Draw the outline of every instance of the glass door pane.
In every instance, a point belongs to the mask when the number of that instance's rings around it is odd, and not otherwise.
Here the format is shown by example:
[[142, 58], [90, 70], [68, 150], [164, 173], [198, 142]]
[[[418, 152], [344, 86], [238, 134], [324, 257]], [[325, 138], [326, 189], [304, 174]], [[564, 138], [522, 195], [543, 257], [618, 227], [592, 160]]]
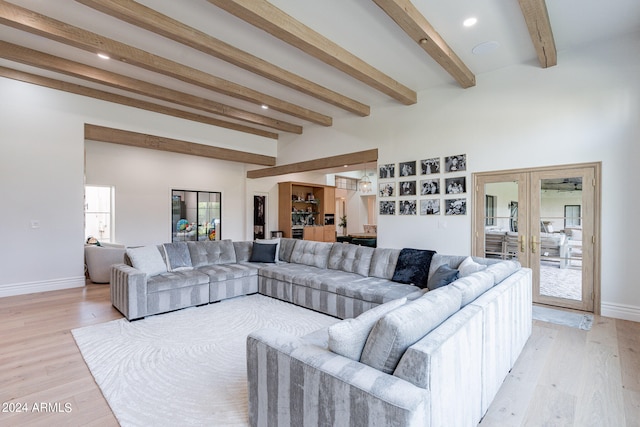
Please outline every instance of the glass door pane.
[[593, 178], [590, 170], [581, 169], [565, 170], [533, 173], [532, 182], [531, 265], [534, 271], [534, 301], [546, 304], [592, 311], [593, 268], [584, 268], [592, 264], [584, 262], [583, 234], [591, 235], [593, 221], [583, 217], [584, 213], [589, 215], [589, 207], [592, 203], [594, 190], [591, 184]]
[[476, 187], [475, 210], [478, 214], [474, 216], [475, 235], [474, 254], [478, 256], [506, 260], [513, 259], [525, 264], [526, 248], [525, 234], [519, 226], [526, 223], [526, 197], [526, 177], [519, 174], [505, 174], [483, 177], [479, 177]]

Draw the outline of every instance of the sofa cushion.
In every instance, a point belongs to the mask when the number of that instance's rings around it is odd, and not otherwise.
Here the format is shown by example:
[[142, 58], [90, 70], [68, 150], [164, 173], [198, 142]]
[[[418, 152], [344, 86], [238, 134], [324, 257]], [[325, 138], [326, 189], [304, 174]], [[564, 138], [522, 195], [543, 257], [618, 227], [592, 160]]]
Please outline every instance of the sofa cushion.
[[479, 271], [468, 276], [458, 279], [450, 284], [449, 287], [457, 288], [462, 294], [462, 307], [463, 307], [470, 303], [489, 289], [494, 286], [494, 276], [486, 271]]
[[406, 298], [400, 298], [375, 307], [365, 312], [353, 319], [347, 319], [339, 322], [333, 325], [328, 328], [328, 348], [333, 352], [349, 358], [353, 360], [359, 361], [368, 336], [375, 323], [383, 316], [392, 310], [406, 303]]
[[485, 271], [493, 275], [494, 277], [494, 285], [501, 282], [512, 274], [520, 268], [520, 264], [518, 261], [514, 261], [508, 260], [489, 265]]
[[199, 267], [205, 265], [236, 263], [236, 258], [234, 246], [232, 240], [222, 240], [220, 241], [211, 241], [187, 242], [193, 267]]
[[241, 263], [209, 265], [200, 267], [196, 270], [207, 275], [211, 283], [220, 282], [246, 277], [258, 275], [258, 266], [247, 262]]
[[249, 260], [251, 262], [275, 263], [277, 259], [278, 242], [266, 243], [255, 241], [252, 249], [251, 256]]
[[325, 270], [303, 264], [287, 263], [281, 264], [270, 264], [266, 267], [259, 268], [259, 275], [265, 278], [291, 284], [295, 276], [305, 275], [310, 273], [326, 271]]
[[300, 239], [284, 238], [280, 238], [280, 244], [278, 257], [280, 261], [286, 262], [290, 262], [291, 255], [294, 249], [295, 245]]
[[339, 270], [352, 273], [356, 273], [362, 276], [368, 276], [371, 262], [374, 251], [373, 248], [355, 245], [343, 244], [336, 244], [332, 246], [328, 262], [328, 269]]
[[167, 291], [178, 288], [183, 288], [206, 284], [209, 284], [209, 277], [205, 274], [196, 270], [182, 270], [184, 271], [166, 272], [149, 278], [147, 282], [147, 293], [153, 293]]
[[383, 316], [374, 326], [366, 342], [360, 361], [365, 364], [389, 374], [393, 373], [400, 359], [408, 347], [417, 342], [453, 314], [460, 309], [461, 295], [457, 289], [447, 286], [428, 292], [423, 296], [400, 307]]
[[173, 242], [171, 243], [166, 243], [162, 245], [164, 252], [168, 272], [169, 271], [189, 270], [193, 268], [192, 266], [191, 259], [187, 244], [186, 242]]
[[459, 275], [461, 277], [465, 277], [470, 275], [478, 271], [484, 270], [488, 266], [475, 262], [471, 256], [469, 256], [463, 260], [458, 267]]
[[299, 240], [296, 244], [290, 258], [290, 262], [294, 263], [307, 265], [325, 269], [327, 268], [328, 262], [329, 254], [333, 245], [332, 243], [311, 241], [303, 240]]
[[156, 275], [167, 272], [167, 266], [157, 246], [153, 245], [154, 246], [146, 246], [134, 248], [127, 248], [126, 253], [130, 260], [133, 267], [147, 274], [147, 277]]
[[253, 241], [234, 241], [233, 244], [236, 257], [236, 262], [248, 262], [250, 258], [253, 246]]
[[372, 258], [368, 276], [391, 280], [393, 276], [400, 251], [400, 249], [375, 248]]
[[445, 264], [440, 266], [428, 280], [428, 286], [427, 286], [429, 290], [434, 290], [440, 287], [445, 286], [458, 279], [459, 271], [448, 266]]
[[408, 248], [404, 248], [400, 252], [392, 279], [393, 281], [401, 283], [413, 284], [421, 288], [426, 288], [431, 259], [435, 252], [430, 250], [424, 250]]

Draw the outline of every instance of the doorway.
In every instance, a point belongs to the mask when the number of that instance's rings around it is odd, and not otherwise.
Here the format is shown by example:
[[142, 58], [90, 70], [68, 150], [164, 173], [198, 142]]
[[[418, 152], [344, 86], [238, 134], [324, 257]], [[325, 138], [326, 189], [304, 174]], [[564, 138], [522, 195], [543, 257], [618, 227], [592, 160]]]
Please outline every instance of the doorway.
[[533, 301], [537, 303], [592, 312], [599, 314], [600, 298], [600, 250], [599, 228], [600, 218], [600, 163], [574, 165], [474, 174], [473, 255], [501, 259], [516, 259], [524, 266], [533, 269]]

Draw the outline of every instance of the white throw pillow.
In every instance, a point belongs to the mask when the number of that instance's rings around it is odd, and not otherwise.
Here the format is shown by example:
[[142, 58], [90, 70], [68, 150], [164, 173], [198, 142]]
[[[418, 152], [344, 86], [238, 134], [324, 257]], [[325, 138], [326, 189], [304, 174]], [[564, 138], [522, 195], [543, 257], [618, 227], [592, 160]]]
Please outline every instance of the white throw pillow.
[[328, 342], [329, 350], [333, 352], [354, 360], [359, 361], [367, 339], [371, 330], [377, 321], [386, 314], [398, 307], [404, 305], [408, 299], [405, 298], [393, 300], [375, 307], [365, 312], [353, 319], [347, 319], [333, 325], [328, 328], [329, 339]]
[[145, 247], [131, 248], [127, 248], [126, 252], [130, 259], [133, 267], [141, 271], [145, 272], [148, 276], [152, 276], [167, 272], [167, 266], [159, 250], [156, 246], [143, 246]]
[[459, 277], [464, 277], [479, 271], [486, 269], [487, 267], [486, 265], [480, 264], [474, 261], [470, 255], [464, 260], [462, 262], [458, 267]]

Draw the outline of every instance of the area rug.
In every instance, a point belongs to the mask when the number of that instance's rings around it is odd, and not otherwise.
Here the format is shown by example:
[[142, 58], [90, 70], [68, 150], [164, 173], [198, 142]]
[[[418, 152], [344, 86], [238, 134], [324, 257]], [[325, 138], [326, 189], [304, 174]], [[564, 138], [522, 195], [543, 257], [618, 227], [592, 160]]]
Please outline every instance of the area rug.
[[233, 426], [248, 425], [248, 403], [246, 371], [246, 337], [250, 332], [266, 327], [276, 328], [300, 336], [335, 323], [338, 319], [261, 295], [250, 295], [231, 299], [201, 307], [185, 309], [132, 322], [123, 319], [72, 330], [73, 336], [92, 374], [121, 426]]
[[593, 315], [584, 313], [577, 313], [543, 307], [533, 305], [533, 319], [556, 324], [572, 327], [584, 330], [590, 330], [593, 322]]

